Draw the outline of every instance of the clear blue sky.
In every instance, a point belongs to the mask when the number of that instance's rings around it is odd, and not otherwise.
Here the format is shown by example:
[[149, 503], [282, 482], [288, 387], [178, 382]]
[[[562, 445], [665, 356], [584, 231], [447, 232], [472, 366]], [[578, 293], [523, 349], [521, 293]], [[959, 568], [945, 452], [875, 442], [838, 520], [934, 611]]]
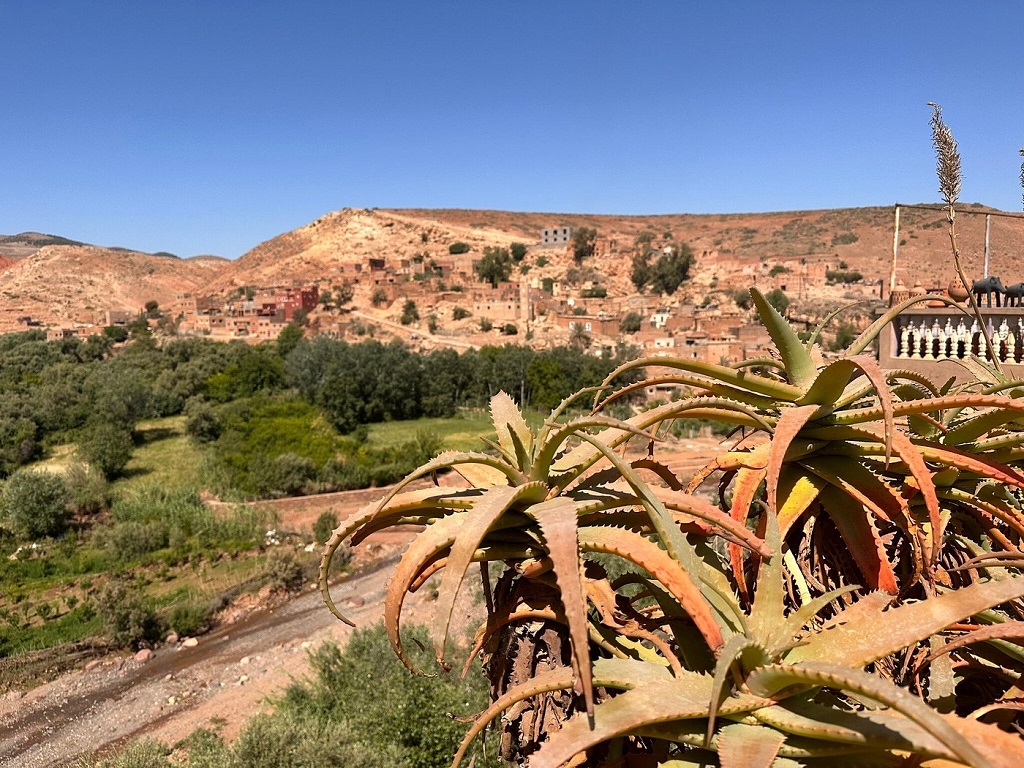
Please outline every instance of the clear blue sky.
[[107, 245], [236, 257], [261, 241], [343, 207], [447, 207], [595, 213], [742, 212], [872, 205], [937, 200], [926, 101], [938, 101], [960, 145], [965, 177], [962, 200], [1020, 211], [1019, 149], [1024, 143], [1021, 41], [1024, 5], [1012, 2], [696, 2], [639, 0], [560, 2], [466, 0], [443, 2], [280, 2], [196, 0], [189, 2], [0, 0], [0, 233], [40, 230]]

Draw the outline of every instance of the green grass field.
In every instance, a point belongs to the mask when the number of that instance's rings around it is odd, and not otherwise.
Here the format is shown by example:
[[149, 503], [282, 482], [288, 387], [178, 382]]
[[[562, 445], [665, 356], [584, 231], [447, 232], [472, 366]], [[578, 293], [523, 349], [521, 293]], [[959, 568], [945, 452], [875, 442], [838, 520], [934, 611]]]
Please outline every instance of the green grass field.
[[419, 431], [427, 431], [435, 433], [441, 438], [443, 447], [448, 450], [479, 450], [485, 447], [480, 437], [489, 437], [494, 440], [494, 433], [489, 416], [485, 411], [463, 411], [452, 418], [425, 418], [416, 420], [388, 422], [369, 425], [370, 440], [373, 444], [383, 447], [391, 447], [413, 440]]
[[144, 421], [137, 425], [136, 430], [142, 441], [137, 445], [122, 477], [112, 483], [115, 490], [130, 490], [145, 485], [157, 485], [166, 489], [195, 488], [199, 486], [198, 471], [202, 458], [201, 452], [184, 433], [185, 419], [184, 415]]

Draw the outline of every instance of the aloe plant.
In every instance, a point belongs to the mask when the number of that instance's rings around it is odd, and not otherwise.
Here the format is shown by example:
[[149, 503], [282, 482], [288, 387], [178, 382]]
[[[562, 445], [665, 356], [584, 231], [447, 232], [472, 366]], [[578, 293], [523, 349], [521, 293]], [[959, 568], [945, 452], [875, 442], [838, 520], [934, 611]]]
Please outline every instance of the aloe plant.
[[[571, 667], [585, 711], [592, 712], [596, 701], [590, 646], [595, 641], [611, 654], [625, 645], [659, 639], [639, 621], [615, 627], [614, 633], [587, 617], [590, 605], [607, 617], [612, 609], [601, 602], [613, 598], [599, 564], [580, 561], [581, 552], [618, 555], [655, 575], [688, 624], [712, 652], [723, 646], [720, 615], [731, 587], [721, 573], [707, 565], [685, 535], [720, 536], [736, 546], [767, 556], [765, 542], [709, 502], [683, 492], [665, 467], [646, 455], [628, 462], [614, 450], [631, 438], [654, 440], [638, 423], [594, 414], [562, 421], [566, 408], [585, 391], [562, 403], [541, 428], [532, 431], [513, 401], [503, 392], [491, 399], [491, 410], [497, 439], [492, 452], [442, 453], [333, 531], [321, 563], [320, 587], [331, 612], [348, 622], [331, 600], [327, 577], [334, 552], [349, 536], [355, 545], [375, 531], [398, 525], [425, 525], [396, 568], [385, 599], [385, 625], [398, 658], [417, 672], [403, 647], [400, 629], [404, 597], [443, 567], [431, 636], [438, 660], [445, 665], [449, 629], [457, 595], [474, 562], [478, 563], [490, 615], [478, 634], [478, 647], [488, 647], [488, 669], [496, 698], [510, 686], [531, 678], [541, 657]], [[406, 490], [409, 483], [446, 469], [458, 474], [470, 487]], [[514, 759], [535, 746], [536, 736], [522, 727], [515, 743], [506, 743], [503, 755]], [[672, 482], [655, 491], [640, 475], [649, 472]], [[498, 561], [503, 568], [492, 590], [486, 565]], [[558, 718], [569, 717], [577, 705], [566, 701]], [[532, 625], [528, 639], [509, 629]]]
[[[815, 345], [820, 328], [805, 343], [755, 288], [750, 290], [754, 304], [778, 351], [778, 357], [729, 367], [676, 358], [647, 358], [624, 364], [612, 376], [655, 365], [664, 372], [597, 399], [596, 413], [629, 392], [657, 383], [688, 387], [692, 396], [649, 411], [635, 423], [647, 430], [676, 418], [711, 418], [744, 428], [743, 440], [717, 457], [691, 480], [686, 490], [695, 492], [717, 476], [719, 498], [731, 497], [729, 514], [743, 523], [765, 505], [776, 517], [789, 557], [790, 575], [802, 600], [836, 586], [855, 584], [893, 594], [923, 594], [951, 581], [950, 569], [962, 562], [964, 553], [951, 553], [945, 531], [952, 522], [967, 527], [990, 549], [1016, 551], [1020, 546], [1024, 517], [1013, 490], [1024, 489], [1024, 477], [1016, 468], [1024, 456], [1024, 400], [1001, 393], [1014, 390], [1010, 382], [978, 392], [949, 391], [910, 371], [882, 371], [866, 349], [892, 318], [919, 298], [897, 306], [867, 329], [841, 358], [825, 363]], [[741, 549], [731, 546], [731, 565], [742, 594], [748, 600], [756, 563], [747, 563]]]

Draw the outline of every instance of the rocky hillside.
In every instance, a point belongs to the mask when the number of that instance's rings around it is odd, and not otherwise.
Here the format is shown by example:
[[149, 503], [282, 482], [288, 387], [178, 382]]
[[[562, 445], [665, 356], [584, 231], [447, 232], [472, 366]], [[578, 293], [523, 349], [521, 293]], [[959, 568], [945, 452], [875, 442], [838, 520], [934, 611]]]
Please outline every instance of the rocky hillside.
[[[345, 266], [382, 258], [395, 265], [402, 259], [450, 260], [449, 245], [462, 241], [470, 246], [469, 258], [477, 258], [488, 245], [506, 246], [517, 241], [530, 245], [530, 277], [562, 277], [573, 264], [565, 250], [536, 248], [542, 227], [563, 226], [596, 228], [600, 236], [598, 254], [587, 263], [611, 292], [630, 293], [629, 261], [638, 234], [654, 232], [656, 244], [670, 239], [690, 244], [697, 258], [693, 274], [694, 291], [711, 286], [722, 269], [734, 270], [768, 261], [802, 259], [862, 273], [869, 283], [888, 278], [893, 239], [893, 208], [878, 207], [756, 214], [621, 216], [462, 210], [418, 210], [346, 209], [324, 215], [307, 225], [264, 242], [232, 263], [212, 256], [185, 260], [79, 244], [56, 236], [30, 233], [0, 238], [0, 331], [16, 330], [15, 319], [26, 314], [50, 324], [90, 318], [98, 309], [137, 309], [150, 299], [166, 304], [181, 292], [220, 293], [244, 285], [264, 286], [332, 280]], [[940, 210], [903, 209], [899, 237], [899, 275], [907, 284], [946, 285], [952, 274], [944, 215]], [[990, 274], [1001, 275], [1007, 284], [1024, 280], [1019, 254], [1024, 253], [1024, 219], [992, 217]], [[958, 219], [959, 243], [968, 273], [981, 276], [986, 222], [983, 206], [967, 206]], [[369, 297], [357, 294], [357, 305]]]

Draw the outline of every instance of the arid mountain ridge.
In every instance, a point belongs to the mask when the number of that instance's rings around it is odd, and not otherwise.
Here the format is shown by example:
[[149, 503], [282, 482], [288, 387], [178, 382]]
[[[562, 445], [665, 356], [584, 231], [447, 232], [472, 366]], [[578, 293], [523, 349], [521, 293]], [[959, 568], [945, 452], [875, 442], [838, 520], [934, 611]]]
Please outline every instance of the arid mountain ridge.
[[[714, 286], [722, 271], [806, 261], [859, 272], [873, 285], [888, 277], [893, 243], [893, 206], [804, 211], [738, 214], [599, 215], [436, 209], [346, 209], [329, 213], [304, 226], [263, 242], [233, 262], [215, 257], [181, 258], [85, 244], [64, 237], [31, 233], [0, 237], [0, 333], [25, 329], [19, 318], [29, 317], [46, 325], [96, 322], [97, 314], [107, 310], [138, 311], [149, 299], [168, 306], [179, 293], [223, 294], [242, 286], [275, 286], [319, 282], [325, 286], [341, 281], [342, 264], [366, 264], [371, 257], [397, 266], [405, 259], [450, 261], [449, 246], [458, 241], [470, 245], [469, 257], [479, 257], [485, 247], [521, 242], [529, 245], [527, 279], [561, 278], [573, 264], [565, 248], [541, 248], [538, 244], [543, 227], [593, 227], [599, 232], [599, 251], [583, 266], [592, 268], [610, 294], [635, 292], [628, 278], [636, 237], [647, 230], [655, 234], [654, 243], [673, 240], [689, 244], [696, 257], [691, 280], [676, 298], [700, 300], [699, 293]], [[898, 275], [908, 284], [945, 285], [953, 273], [944, 212], [937, 210], [902, 209], [900, 221]], [[990, 236], [990, 272], [1013, 284], [1024, 280], [1024, 219], [992, 216]], [[983, 265], [986, 213], [993, 210], [976, 204], [964, 206], [957, 220], [960, 247], [968, 274], [981, 276]], [[370, 301], [366, 290], [356, 292], [355, 305]]]

